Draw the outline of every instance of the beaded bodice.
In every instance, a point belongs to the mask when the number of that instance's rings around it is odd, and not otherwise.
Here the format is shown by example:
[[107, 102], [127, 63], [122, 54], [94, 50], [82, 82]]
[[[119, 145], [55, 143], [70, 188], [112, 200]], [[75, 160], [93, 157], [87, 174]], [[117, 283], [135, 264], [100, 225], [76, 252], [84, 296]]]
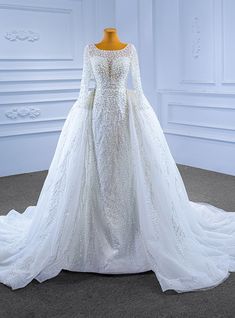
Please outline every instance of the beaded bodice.
[[89, 52], [93, 75], [96, 81], [96, 89], [105, 88], [109, 88], [120, 89], [125, 88], [127, 79], [130, 62], [130, 50], [131, 46], [128, 44], [124, 49], [120, 50], [109, 50], [109, 51], [97, 49], [95, 45], [91, 44]]
[[105, 50], [99, 49], [93, 44], [87, 44], [84, 49], [83, 64], [83, 71], [80, 92], [79, 96], [80, 106], [84, 101], [89, 89], [89, 83], [91, 79], [94, 79], [96, 84], [96, 90], [125, 90], [129, 71], [131, 69], [133, 87], [137, 94], [141, 97], [142, 93], [142, 88], [140, 76], [140, 72], [137, 52], [135, 46], [129, 42], [123, 49], [117, 50]]

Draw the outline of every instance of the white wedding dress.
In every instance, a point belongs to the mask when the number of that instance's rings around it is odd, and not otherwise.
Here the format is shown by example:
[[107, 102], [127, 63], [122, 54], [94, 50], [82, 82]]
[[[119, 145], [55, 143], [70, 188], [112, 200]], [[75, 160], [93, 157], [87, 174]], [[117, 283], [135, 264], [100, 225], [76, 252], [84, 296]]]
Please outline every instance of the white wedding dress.
[[[136, 273], [150, 270], [154, 271], [163, 291], [170, 289], [180, 292], [208, 289], [214, 287], [224, 281], [235, 268], [235, 213], [225, 211], [204, 203], [195, 203], [189, 200], [180, 174], [168, 146], [157, 117], [142, 90], [137, 52], [134, 45], [130, 43], [122, 50], [100, 50], [93, 44], [86, 45], [84, 51], [84, 62], [80, 93], [78, 99], [71, 109], [65, 122], [45, 181], [36, 206], [29, 206], [22, 214], [12, 209], [6, 216], [0, 216], [0, 282], [14, 289], [25, 287], [34, 278], [40, 282], [55, 276], [63, 269], [74, 271], [118, 274], [123, 273]], [[133, 82], [133, 90], [126, 87], [129, 70], [131, 70]], [[88, 89], [91, 78], [95, 78], [96, 88]]]

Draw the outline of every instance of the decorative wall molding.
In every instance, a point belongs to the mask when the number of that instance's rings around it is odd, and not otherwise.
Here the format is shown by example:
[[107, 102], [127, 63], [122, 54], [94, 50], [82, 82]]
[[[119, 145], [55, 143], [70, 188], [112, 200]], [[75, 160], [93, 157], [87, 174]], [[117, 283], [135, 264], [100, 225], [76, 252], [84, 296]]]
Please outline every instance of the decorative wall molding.
[[[230, 31], [234, 29], [234, 17], [226, 17], [226, 14], [233, 14], [235, 7], [231, 9], [231, 6], [230, 8], [226, 10], [226, 8], [225, 3], [228, 7], [229, 3], [231, 5], [229, 6], [234, 5], [234, 1], [229, 1], [221, 0], [221, 28], [222, 32], [221, 36], [222, 40], [222, 76], [221, 83], [224, 85], [235, 85], [235, 77], [234, 72], [235, 68], [234, 55], [235, 50], [234, 45], [234, 36], [232, 39], [231, 36], [233, 36], [233, 32]], [[226, 25], [229, 23], [233, 23], [233, 25]], [[226, 72], [230, 72], [230, 75], [226, 74]], [[230, 39], [227, 39], [227, 36], [230, 36]]]
[[66, 92], [72, 92], [70, 91], [78, 92], [80, 87], [80, 80], [78, 83], [75, 81], [60, 81], [56, 83], [56, 82], [51, 81], [47, 83], [47, 81], [44, 82], [42, 81], [38, 83], [37, 82], [30, 84], [32, 85], [25, 83], [21, 82], [20, 81], [18, 85], [12, 84], [4, 84], [2, 83], [0, 90], [1, 95], [12, 93], [10, 94], [15, 94], [19, 93], [21, 94], [34, 92], [43, 93], [41, 92], [46, 92], [50, 93], [57, 92], [61, 93]]
[[[178, 163], [224, 173], [235, 175], [234, 159], [235, 155], [235, 61], [235, 35], [234, 31], [235, 25], [235, 0], [155, 0], [155, 9], [153, 13], [154, 19], [153, 28], [156, 34], [154, 40], [155, 57], [157, 61], [156, 74], [156, 98], [160, 111], [159, 119], [173, 156]], [[185, 55], [185, 46], [187, 51]]]
[[28, 117], [33, 119], [37, 117], [41, 114], [41, 110], [39, 108], [29, 107], [22, 107], [20, 108], [13, 108], [12, 110], [8, 111], [5, 112], [5, 116], [11, 119], [16, 119], [20, 117], [21, 119], [22, 117], [24, 118]]
[[208, 140], [216, 142], [229, 143], [235, 144], [235, 138], [221, 138], [212, 136], [208, 136], [204, 134], [192, 134], [186, 133], [171, 129], [165, 129], [164, 132], [164, 134], [171, 135], [182, 136], [188, 138], [200, 139], [204, 140]]
[[157, 93], [162, 95], [166, 94], [171, 95], [182, 95], [182, 94], [186, 95], [190, 95], [199, 96], [199, 95], [212, 96], [218, 97], [220, 96], [231, 97], [235, 97], [235, 92], [233, 91], [218, 91], [218, 92], [202, 90], [196, 89], [198, 90], [192, 90], [186, 89], [188, 90], [166, 89], [157, 89]]
[[62, 130], [63, 124], [66, 119], [66, 117], [53, 117], [55, 118], [45, 119], [36, 119], [35, 121], [19, 122], [15, 122], [13, 127], [13, 123], [1, 123], [0, 125], [1, 127], [0, 138], [7, 137], [11, 137], [25, 135], [38, 134], [52, 132], [58, 132]]
[[66, 87], [68, 88], [56, 87], [41, 88], [37, 89], [36, 87], [22, 89], [21, 91], [20, 89], [14, 90], [16, 89], [12, 90], [0, 91], [0, 93], [3, 95], [1, 96], [12, 94], [18, 94], [18, 93], [22, 95], [28, 93], [36, 93], [40, 94], [47, 93], [56, 93], [60, 94], [68, 92], [74, 92], [78, 93], [79, 91], [79, 87], [75, 86], [77, 87], [70, 87], [72, 88]]
[[37, 134], [52, 133], [57, 133], [61, 132], [62, 127], [64, 122], [61, 122], [59, 126], [54, 128], [52, 127], [47, 128], [29, 129], [23, 129], [19, 131], [12, 131], [8, 133], [0, 133], [0, 138], [11, 137], [21, 136], [26, 135], [33, 135]]
[[[62, 92], [58, 91], [56, 92], [25, 92], [22, 94], [5, 94], [5, 96], [1, 94], [1, 101], [0, 106], [21, 104], [22, 105], [36, 103], [49, 103], [58, 101], [59, 102], [72, 101], [76, 101], [78, 97], [78, 92], [70, 91], [64, 91]], [[18, 99], [20, 98], [21, 100]]]
[[[42, 99], [34, 101], [34, 100], [27, 101], [27, 104], [35, 104], [39, 105], [48, 104], [54, 104], [66, 102], [70, 102], [72, 103], [76, 101], [76, 99], [70, 98], [65, 99], [54, 98], [56, 99], [52, 99], [46, 98], [48, 99]], [[0, 108], [3, 107], [12, 107], [16, 108], [13, 106], [17, 105], [17, 107], [20, 107], [22, 104], [23, 108], [26, 102], [18, 101], [17, 101], [13, 103], [12, 102], [6, 103], [0, 103]]]
[[[202, 128], [212, 129], [234, 131], [235, 133], [235, 126], [230, 126], [230, 127], [223, 125], [210, 124], [200, 123], [200, 121], [196, 122], [191, 122], [187, 120], [181, 120], [167, 119], [167, 123], [179, 125], [195, 127]], [[197, 110], [204, 109], [214, 110], [219, 111], [217, 110], [226, 111], [230, 111], [234, 112], [234, 118], [235, 116], [235, 108], [233, 107], [228, 107], [221, 105], [222, 106], [216, 105], [211, 105], [191, 104], [186, 104], [174, 102], [170, 102], [169, 104], [168, 102], [168, 108], [174, 107], [178, 107], [193, 108]]]
[[[45, 1], [41, 1], [40, 5], [36, 2], [32, 2], [25, 0], [20, 3], [16, 4], [13, 0], [9, 0], [10, 4], [0, 4], [0, 25], [8, 25], [7, 29], [0, 40], [1, 51], [0, 52], [0, 66], [1, 70], [19, 70], [36, 69], [40, 70], [57, 69], [80, 69], [82, 66], [82, 49], [84, 45], [84, 37], [82, 31], [83, 1], [69, 2], [71, 1], [60, 1], [56, 3], [51, 0]], [[12, 50], [12, 43], [18, 43], [17, 50]], [[12, 21], [9, 26], [7, 19]], [[42, 18], [45, 23], [41, 23]], [[30, 45], [30, 43], [35, 43], [35, 45]]]
[[25, 11], [29, 11], [44, 12], [63, 13], [69, 13], [72, 11], [71, 8], [63, 8], [50, 6], [43, 4], [45, 5], [40, 6], [34, 5], [36, 6], [31, 5], [17, 4], [0, 4], [0, 8], [5, 9], [15, 10], [17, 9]]
[[[209, 94], [199, 95], [196, 93], [192, 93], [186, 94], [182, 92], [180, 93], [169, 93], [162, 94], [161, 114], [161, 124], [165, 134], [178, 136], [194, 138], [195, 139], [216, 141], [235, 144], [235, 109], [234, 105], [235, 97], [234, 95], [215, 95]], [[189, 140], [185, 139], [184, 143], [187, 144]]]
[[22, 41], [34, 42], [39, 40], [40, 39], [40, 35], [37, 33], [33, 31], [29, 30], [14, 30], [6, 32], [5, 37], [5, 39], [14, 42], [14, 41], [16, 42], [17, 40]]
[[[168, 105], [168, 106], [172, 107], [176, 106], [185, 107], [196, 108], [196, 109], [200, 108], [205, 109], [205, 108], [210, 109], [216, 109], [231, 110], [235, 111], [235, 110], [234, 106], [230, 107], [231, 106], [217, 105], [210, 105], [194, 104], [173, 102], [169, 102]], [[216, 97], [215, 94], [214, 96]], [[234, 128], [235, 130], [235, 127]]]
[[[33, 1], [29, 0], [9, 0], [0, 5], [0, 44], [1, 48], [0, 55], [0, 134], [2, 161], [0, 175], [7, 175], [32, 171], [36, 171], [48, 168], [61, 130], [70, 108], [78, 98], [83, 64], [83, 51], [85, 43], [92, 43], [98, 40], [103, 29], [109, 25], [115, 25], [115, 0], [62, 0], [58, 1], [50, 0]], [[23, 156], [16, 163], [15, 159], [18, 153], [27, 153], [27, 156]]]
[[[180, 53], [180, 71], [181, 73], [180, 84], [191, 84], [214, 85], [216, 81], [215, 76], [215, 41], [214, 37], [215, 29], [214, 15], [215, 7], [215, 0], [211, 0], [206, 2], [202, 0], [197, 0], [196, 2], [193, 0], [179, 0], [179, 21], [180, 25], [179, 32], [180, 39], [179, 43]], [[206, 20], [205, 16], [205, 12], [208, 16]]]
[[[23, 84], [40, 83], [50, 83], [55, 82], [53, 83], [68, 82], [79, 82], [81, 81], [81, 77], [80, 74], [75, 77], [75, 74], [73, 77], [71, 73], [71, 75], [70, 78], [60, 78], [62, 77], [55, 78], [46, 78], [45, 80], [46, 74], [44, 78], [40, 78], [40, 74], [38, 74], [39, 76], [36, 78], [29, 79], [21, 78], [19, 76], [19, 79], [13, 78], [1, 80], [0, 81], [1, 84], [17, 84], [15, 83]], [[1, 76], [1, 72], [0, 70], [0, 74]], [[56, 73], [55, 76], [56, 77]]]
[[200, 20], [198, 17], [194, 17], [193, 19], [192, 26], [192, 35], [193, 39], [192, 44], [192, 55], [194, 59], [196, 59], [200, 57], [201, 43], [201, 39], [200, 35], [201, 31]]
[[37, 118], [30, 121], [20, 121], [4, 122], [0, 123], [0, 126], [3, 127], [8, 127], [10, 125], [15, 126], [20, 125], [20, 126], [22, 125], [26, 127], [32, 124], [42, 124], [61, 121], [65, 121], [67, 117], [68, 116], [63, 116], [59, 117], [43, 118]]

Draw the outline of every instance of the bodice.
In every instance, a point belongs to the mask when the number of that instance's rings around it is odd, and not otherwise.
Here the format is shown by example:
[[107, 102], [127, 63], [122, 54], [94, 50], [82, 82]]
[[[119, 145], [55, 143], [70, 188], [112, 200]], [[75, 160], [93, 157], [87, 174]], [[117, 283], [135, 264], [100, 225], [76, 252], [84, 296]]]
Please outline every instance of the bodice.
[[96, 85], [96, 90], [99, 91], [110, 90], [125, 90], [129, 71], [131, 70], [133, 89], [135, 90], [140, 108], [143, 103], [143, 93], [140, 75], [139, 63], [136, 48], [132, 43], [128, 43], [125, 48], [118, 50], [105, 50], [99, 49], [92, 43], [86, 45], [84, 49], [83, 62], [83, 68], [81, 84], [78, 102], [79, 107], [85, 107], [87, 94], [88, 95], [90, 79], [95, 79]]
[[120, 50], [102, 50], [97, 48], [94, 44], [89, 44], [89, 54], [92, 74], [95, 80], [96, 84], [96, 89], [113, 89], [117, 90], [121, 89], [125, 89], [127, 81], [128, 75], [129, 70], [131, 62], [131, 44], [127, 44], [125, 48]]

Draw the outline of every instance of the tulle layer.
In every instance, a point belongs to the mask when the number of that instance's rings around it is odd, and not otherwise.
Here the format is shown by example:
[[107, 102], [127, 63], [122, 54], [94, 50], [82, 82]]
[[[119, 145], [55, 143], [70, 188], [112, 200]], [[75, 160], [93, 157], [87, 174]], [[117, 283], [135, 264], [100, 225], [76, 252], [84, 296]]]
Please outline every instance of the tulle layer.
[[137, 192], [139, 221], [144, 244], [153, 270], [157, 277], [163, 291], [171, 289], [181, 292], [212, 288], [224, 281], [229, 275], [229, 271], [234, 271], [235, 267], [235, 212], [226, 212], [211, 205], [202, 202], [198, 203], [192, 202], [188, 198], [183, 181], [173, 158], [158, 120], [152, 108], [144, 96], [144, 107], [136, 112], [135, 96], [129, 98], [131, 142], [133, 154], [135, 158], [135, 170], [134, 174]]
[[71, 239], [71, 224], [78, 221], [79, 215], [75, 214], [79, 205], [86, 205], [79, 199], [84, 197], [84, 184], [87, 165], [86, 158], [89, 145], [88, 141], [91, 136], [91, 128], [90, 124], [91, 120], [92, 99], [93, 95], [90, 93], [86, 102], [86, 108], [79, 108], [78, 103], [75, 103], [69, 113], [62, 130], [50, 168], [42, 189], [36, 206], [30, 207], [22, 214], [12, 210], [5, 216], [0, 216], [0, 240], [1, 244], [0, 255], [0, 281], [14, 289], [25, 287], [34, 277], [40, 281], [50, 278], [58, 274], [66, 261], [63, 257], [63, 255]]

